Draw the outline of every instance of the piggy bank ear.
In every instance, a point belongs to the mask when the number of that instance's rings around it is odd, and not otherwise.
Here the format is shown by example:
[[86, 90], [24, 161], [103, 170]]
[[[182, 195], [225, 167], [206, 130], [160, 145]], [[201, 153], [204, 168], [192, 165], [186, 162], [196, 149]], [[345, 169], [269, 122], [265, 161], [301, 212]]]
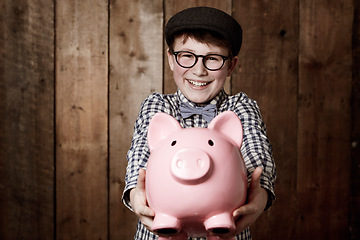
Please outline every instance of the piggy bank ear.
[[176, 119], [175, 119], [171, 116], [165, 113], [159, 112], [154, 115], [151, 120], [149, 126], [147, 135], [148, 145], [151, 151], [151, 149], [152, 149], [159, 143], [172, 133], [182, 128]]
[[210, 123], [208, 127], [210, 129], [215, 130], [222, 133], [228, 137], [230, 141], [232, 141], [236, 146], [240, 148], [242, 144], [243, 136], [243, 130], [241, 122], [239, 118], [234, 112], [230, 111], [225, 111], [214, 118]]

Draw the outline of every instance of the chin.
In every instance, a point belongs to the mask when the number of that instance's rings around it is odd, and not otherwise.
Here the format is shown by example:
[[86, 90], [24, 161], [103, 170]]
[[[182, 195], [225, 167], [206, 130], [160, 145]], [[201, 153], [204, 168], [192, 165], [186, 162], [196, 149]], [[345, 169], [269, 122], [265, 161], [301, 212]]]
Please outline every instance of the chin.
[[189, 100], [197, 104], [201, 104], [210, 101], [208, 100], [212, 100], [210, 98], [206, 98], [192, 97], [187, 97], [188, 99]]

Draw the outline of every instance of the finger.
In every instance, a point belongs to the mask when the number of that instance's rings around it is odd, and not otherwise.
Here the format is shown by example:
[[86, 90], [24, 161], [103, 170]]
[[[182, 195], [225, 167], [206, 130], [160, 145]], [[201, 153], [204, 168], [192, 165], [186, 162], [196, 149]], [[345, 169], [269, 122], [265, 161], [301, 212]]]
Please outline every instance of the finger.
[[144, 206], [144, 208], [143, 206], [139, 212], [142, 216], [153, 217], [155, 216], [155, 213], [154, 212], [151, 208], [147, 207]]
[[256, 218], [254, 218], [254, 213], [256, 213], [256, 207], [255, 207], [252, 205], [243, 205], [245, 206], [241, 207], [233, 212], [234, 217], [236, 225], [237, 233], [239, 233], [246, 229], [248, 227], [254, 222]]
[[233, 217], [236, 219], [241, 216], [244, 215], [246, 215], [251, 214], [256, 212], [256, 208], [250, 204], [247, 204], [237, 209], [233, 212]]
[[139, 210], [140, 215], [138, 215], [140, 220], [146, 228], [147, 228], [151, 231], [152, 230], [152, 226], [155, 214], [155, 212], [150, 208], [146, 206], [144, 206]]
[[261, 167], [257, 167], [254, 171], [252, 175], [252, 180], [256, 181], [259, 180], [263, 170], [262, 169]]
[[256, 188], [260, 186], [260, 177], [262, 173], [262, 169], [261, 167], [257, 167], [254, 171], [252, 175], [250, 186], [251, 189]]
[[242, 232], [242, 231], [251, 226], [252, 222], [253, 222], [252, 219], [251, 215], [243, 215], [245, 216], [241, 216], [238, 220], [237, 222], [236, 220], [236, 228], [238, 233]]
[[145, 183], [146, 173], [145, 169], [139, 169], [139, 176], [137, 182], [137, 187], [142, 190], [145, 190]]
[[152, 229], [153, 218], [144, 216], [140, 218], [140, 220], [144, 226], [150, 230]]

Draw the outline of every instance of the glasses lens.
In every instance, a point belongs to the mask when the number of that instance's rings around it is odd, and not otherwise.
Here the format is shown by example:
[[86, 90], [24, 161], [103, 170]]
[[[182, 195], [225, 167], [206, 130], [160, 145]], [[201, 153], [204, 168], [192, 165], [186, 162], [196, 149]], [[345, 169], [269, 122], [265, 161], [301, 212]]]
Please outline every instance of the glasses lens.
[[217, 55], [207, 55], [204, 59], [204, 63], [206, 67], [207, 68], [211, 70], [215, 70], [219, 69], [223, 66], [224, 60], [221, 56]]
[[191, 67], [195, 64], [196, 60], [196, 56], [193, 54], [189, 52], [179, 52], [177, 55], [177, 60], [180, 66], [187, 68]]

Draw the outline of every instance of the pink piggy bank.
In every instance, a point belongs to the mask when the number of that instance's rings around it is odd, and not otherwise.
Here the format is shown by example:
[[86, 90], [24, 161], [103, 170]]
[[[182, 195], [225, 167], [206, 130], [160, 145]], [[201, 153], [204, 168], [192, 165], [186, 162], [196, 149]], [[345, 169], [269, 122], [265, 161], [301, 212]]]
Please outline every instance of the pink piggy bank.
[[237, 115], [231, 111], [227, 111], [220, 114], [212, 120], [207, 128], [182, 128], [178, 122], [170, 115], [163, 113], [157, 113], [151, 120], [148, 131], [148, 143], [150, 151], [146, 174], [146, 193], [149, 206], [155, 213], [152, 230], [159, 234], [170, 234], [169, 237], [159, 237], [159, 240], [169, 239], [174, 240], [182, 240], [188, 237], [206, 237], [211, 240], [222, 238], [212, 235], [217, 234], [233, 232], [236, 228], [232, 214], [234, 210], [245, 203], [247, 190], [247, 171], [240, 151], [243, 135], [242, 125]]

